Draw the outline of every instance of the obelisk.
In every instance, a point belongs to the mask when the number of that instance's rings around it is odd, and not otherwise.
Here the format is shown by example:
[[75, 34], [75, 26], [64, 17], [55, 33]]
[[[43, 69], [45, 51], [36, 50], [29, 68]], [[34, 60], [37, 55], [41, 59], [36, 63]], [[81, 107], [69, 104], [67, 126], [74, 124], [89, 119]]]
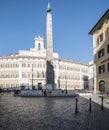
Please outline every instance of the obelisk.
[[53, 45], [52, 32], [52, 20], [51, 7], [49, 3], [48, 2], [47, 13], [47, 19], [46, 32], [46, 37], [47, 51], [47, 60], [50, 60], [48, 61], [52, 60], [53, 56]]
[[46, 33], [46, 44], [47, 48], [46, 55], [46, 67], [47, 65], [46, 72], [46, 85], [47, 89], [54, 89], [54, 74], [53, 59], [53, 45], [52, 30], [52, 20], [51, 7], [49, 3], [48, 2], [47, 13], [47, 18]]

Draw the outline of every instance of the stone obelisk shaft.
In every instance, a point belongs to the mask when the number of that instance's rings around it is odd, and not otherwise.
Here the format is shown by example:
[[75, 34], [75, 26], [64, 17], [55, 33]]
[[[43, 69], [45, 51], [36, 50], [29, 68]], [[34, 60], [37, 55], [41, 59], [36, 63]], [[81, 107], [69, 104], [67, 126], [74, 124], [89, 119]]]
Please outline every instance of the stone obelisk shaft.
[[52, 19], [51, 8], [49, 4], [48, 3], [47, 12], [47, 19], [46, 32], [46, 36], [47, 50], [47, 60], [50, 61], [52, 60], [53, 56], [53, 44], [52, 31]]
[[51, 8], [49, 4], [48, 3], [47, 12], [47, 18], [46, 33], [46, 42], [47, 46], [46, 57], [46, 64], [47, 68], [46, 73], [46, 83], [48, 88], [46, 89], [50, 88], [48, 89], [53, 89], [54, 87], [54, 74], [53, 59], [53, 45], [52, 30], [52, 19]]

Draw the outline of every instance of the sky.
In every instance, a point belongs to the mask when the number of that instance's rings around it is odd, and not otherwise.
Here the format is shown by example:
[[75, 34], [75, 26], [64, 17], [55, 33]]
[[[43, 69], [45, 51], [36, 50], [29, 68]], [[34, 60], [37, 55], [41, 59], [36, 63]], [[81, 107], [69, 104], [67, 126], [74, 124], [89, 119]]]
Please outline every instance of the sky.
[[20, 50], [29, 50], [30, 48], [34, 48], [34, 37], [39, 35], [44, 38], [45, 47], [46, 49], [46, 17], [47, 13], [46, 11], [48, 3], [49, 2], [51, 6], [52, 19], [53, 23], [53, 48], [54, 52], [58, 52], [60, 58], [63, 58], [72, 60], [77, 61], [88, 64], [90, 60], [93, 60], [93, 44], [92, 35], [87, 34], [89, 33], [89, 32], [106, 11], [109, 7], [109, 0], [0, 0], [0, 56], [6, 56], [6, 55], [18, 52]]

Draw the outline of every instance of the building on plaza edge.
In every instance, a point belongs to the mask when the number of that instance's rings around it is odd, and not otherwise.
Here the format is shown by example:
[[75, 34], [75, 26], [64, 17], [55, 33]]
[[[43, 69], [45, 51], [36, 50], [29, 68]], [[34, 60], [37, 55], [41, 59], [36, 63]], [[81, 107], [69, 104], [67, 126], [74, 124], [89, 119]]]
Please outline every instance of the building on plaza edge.
[[96, 91], [106, 92], [105, 91], [109, 90], [109, 9], [108, 9], [95, 25], [91, 30], [89, 33], [89, 34], [93, 35], [93, 45], [94, 61], [94, 66], [95, 66], [94, 68], [96, 72], [94, 77], [95, 81], [95, 86], [94, 84]]
[[47, 11], [47, 16], [46, 35], [46, 42], [47, 46], [45, 50], [44, 45], [44, 39], [40, 36], [35, 37], [34, 40], [35, 46], [29, 50], [25, 51], [26, 50], [19, 50], [19, 52], [5, 56], [1, 56], [0, 59], [0, 86], [1, 88], [18, 87], [23, 85], [28, 87], [29, 86], [35, 86], [36, 89], [44, 89], [48, 87], [48, 88], [55, 89], [66, 89], [70, 90], [79, 89], [85, 89], [89, 88], [89, 84], [88, 80], [89, 74], [89, 68], [90, 68], [88, 64], [81, 63], [76, 61], [69, 60], [62, 58], [61, 59], [58, 54], [59, 53], [53, 52], [53, 47], [52, 28], [52, 17], [50, 4], [48, 4]]

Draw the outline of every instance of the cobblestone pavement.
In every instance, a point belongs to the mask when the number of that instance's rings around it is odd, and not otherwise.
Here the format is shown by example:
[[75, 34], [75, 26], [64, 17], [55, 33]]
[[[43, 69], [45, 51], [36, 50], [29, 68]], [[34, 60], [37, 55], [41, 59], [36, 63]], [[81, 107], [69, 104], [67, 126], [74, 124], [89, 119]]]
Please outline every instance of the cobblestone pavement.
[[[58, 98], [43, 97], [35, 98], [37, 97], [31, 98], [33, 97], [25, 98], [19, 97], [15, 97], [11, 94], [5, 94], [1, 96], [0, 97], [0, 130], [109, 130], [109, 110], [109, 106], [108, 106], [102, 111], [101, 112], [101, 107], [99, 104], [92, 102], [92, 112], [89, 112], [89, 100], [88, 102], [89, 97], [87, 97], [87, 99], [83, 97], [78, 97], [78, 114], [75, 114], [75, 98], [73, 97], [60, 97], [62, 98], [56, 97]], [[95, 101], [100, 103], [100, 98], [99, 98], [95, 95], [91, 96]]]

